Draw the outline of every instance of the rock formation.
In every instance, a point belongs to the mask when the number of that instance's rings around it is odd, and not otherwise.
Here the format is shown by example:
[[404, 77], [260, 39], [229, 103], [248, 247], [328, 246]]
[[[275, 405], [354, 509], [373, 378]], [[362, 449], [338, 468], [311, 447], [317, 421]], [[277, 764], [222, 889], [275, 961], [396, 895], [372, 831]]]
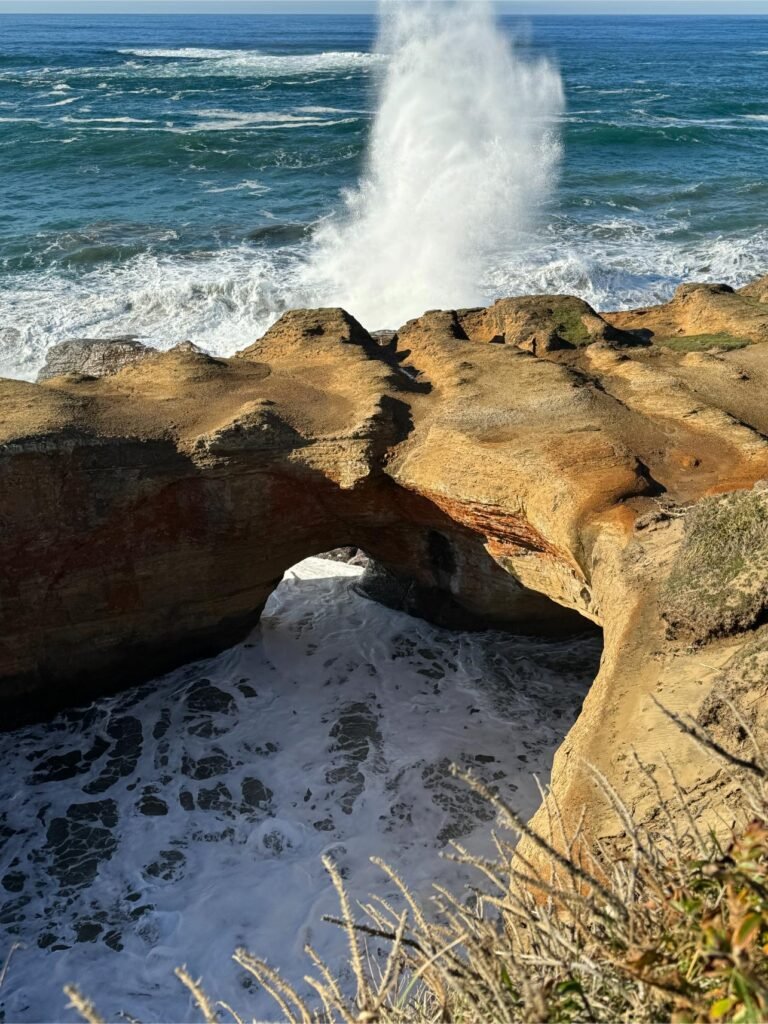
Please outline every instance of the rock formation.
[[[732, 696], [752, 722], [762, 713], [768, 654], [768, 490], [768, 344], [768, 294], [720, 286], [684, 286], [666, 307], [601, 316], [580, 300], [562, 295], [501, 300], [487, 309], [428, 312], [395, 333], [374, 337], [340, 308], [288, 312], [261, 339], [231, 359], [216, 359], [189, 346], [147, 354], [105, 377], [73, 373], [36, 383], [0, 380], [0, 698], [7, 726], [24, 706], [36, 712], [159, 673], [232, 644], [252, 626], [284, 571], [305, 556], [345, 546], [359, 548], [426, 608], [461, 610], [480, 624], [543, 632], [577, 630], [587, 621], [603, 628], [603, 666], [554, 763], [553, 788], [567, 817], [575, 818], [586, 801], [593, 835], [610, 835], [616, 821], [581, 769], [582, 760], [593, 762], [643, 817], [653, 819], [658, 798], [632, 756], [635, 751], [665, 790], [667, 761], [714, 815], [728, 806], [730, 780], [712, 759], [676, 730], [657, 704], [701, 718], [737, 750], [748, 741], [727, 710]], [[693, 339], [688, 351], [667, 339]]]
[[65, 374], [80, 374], [97, 377], [115, 373], [125, 366], [151, 355], [158, 350], [143, 345], [135, 336], [127, 335], [101, 339], [74, 339], [62, 342], [48, 350], [45, 363], [36, 377], [39, 382]]
[[[73, 339], [59, 343], [48, 350], [45, 363], [37, 375], [38, 383], [57, 376], [77, 374], [94, 377], [99, 377], [116, 373], [126, 366], [157, 353], [157, 349], [144, 345], [133, 334], [99, 339]], [[173, 348], [187, 351], [200, 351], [193, 343], [186, 340]]]

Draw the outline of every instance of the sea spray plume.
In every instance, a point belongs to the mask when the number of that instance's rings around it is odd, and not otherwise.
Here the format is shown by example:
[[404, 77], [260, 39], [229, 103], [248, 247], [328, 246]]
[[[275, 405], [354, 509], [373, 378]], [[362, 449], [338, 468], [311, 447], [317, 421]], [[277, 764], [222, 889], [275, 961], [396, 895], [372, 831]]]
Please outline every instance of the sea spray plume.
[[411, 0], [383, 0], [379, 50], [390, 55], [371, 136], [366, 171], [358, 188], [345, 194], [345, 211], [318, 229], [306, 281], [316, 302], [343, 305], [370, 327], [395, 326], [429, 308], [475, 304], [486, 298], [482, 282], [494, 251], [513, 246], [551, 184], [561, 153], [552, 125], [564, 102], [560, 73], [547, 61], [523, 59], [500, 30], [487, 0]]

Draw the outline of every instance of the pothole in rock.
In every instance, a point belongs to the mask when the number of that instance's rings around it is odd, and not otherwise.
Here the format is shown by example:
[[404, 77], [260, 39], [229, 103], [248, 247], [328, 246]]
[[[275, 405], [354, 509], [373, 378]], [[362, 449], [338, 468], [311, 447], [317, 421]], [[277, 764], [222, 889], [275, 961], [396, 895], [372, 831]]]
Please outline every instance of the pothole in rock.
[[187, 1019], [189, 1005], [172, 972], [180, 964], [216, 980], [216, 996], [258, 1018], [274, 1011], [266, 996], [244, 991], [244, 979], [230, 956], [238, 944], [262, 953], [294, 979], [306, 973], [302, 949], [310, 941], [328, 962], [344, 962], [344, 935], [320, 919], [338, 908], [320, 858], [329, 854], [339, 866], [354, 897], [393, 896], [392, 887], [368, 859], [375, 854], [392, 863], [414, 891], [426, 897], [434, 880], [458, 890], [464, 879], [458, 867], [438, 855], [455, 838], [477, 854], [491, 853], [491, 810], [449, 773], [454, 761], [501, 790], [524, 816], [540, 802], [534, 774], [546, 783], [554, 751], [571, 725], [600, 663], [600, 640], [593, 635], [560, 641], [442, 630], [364, 599], [352, 587], [361, 566], [310, 558], [290, 571], [267, 605], [260, 627], [243, 643], [218, 657], [41, 724], [0, 735], [0, 959], [17, 943], [0, 996], [0, 1020], [57, 1020], [64, 1012], [63, 984], [75, 980], [112, 1020], [123, 1010], [143, 1020]]

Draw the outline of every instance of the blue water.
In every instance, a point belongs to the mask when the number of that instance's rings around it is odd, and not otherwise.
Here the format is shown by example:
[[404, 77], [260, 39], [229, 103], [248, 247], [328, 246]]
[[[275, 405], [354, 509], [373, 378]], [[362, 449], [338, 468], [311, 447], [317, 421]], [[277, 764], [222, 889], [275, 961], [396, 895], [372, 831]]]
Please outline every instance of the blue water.
[[[229, 352], [253, 340], [286, 306], [324, 298], [307, 293], [303, 274], [314, 228], [341, 208], [341, 193], [359, 181], [386, 56], [374, 52], [377, 24], [371, 16], [28, 16], [0, 15], [0, 373], [33, 376], [50, 344], [67, 337], [135, 333], [158, 345], [189, 338], [215, 351]], [[768, 18], [548, 17], [502, 24], [524, 54], [547, 55], [561, 69], [568, 107], [556, 126], [563, 148], [562, 170], [525, 241], [488, 259], [482, 284], [484, 297], [544, 290], [577, 293], [603, 309], [664, 299], [684, 279], [717, 279], [739, 283], [768, 269], [766, 158], [768, 154]]]

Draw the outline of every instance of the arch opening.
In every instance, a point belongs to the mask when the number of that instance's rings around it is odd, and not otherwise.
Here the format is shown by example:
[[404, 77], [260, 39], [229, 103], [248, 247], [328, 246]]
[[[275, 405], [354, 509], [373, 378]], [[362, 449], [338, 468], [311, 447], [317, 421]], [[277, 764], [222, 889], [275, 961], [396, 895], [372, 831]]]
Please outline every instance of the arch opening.
[[[335, 858], [357, 898], [382, 887], [381, 877], [368, 860], [374, 854], [394, 863], [411, 887], [424, 896], [434, 880], [457, 882], [457, 868], [438, 856], [454, 838], [479, 854], [490, 852], [491, 811], [450, 775], [449, 764], [458, 763], [504, 791], [522, 814], [531, 814], [540, 802], [534, 772], [546, 783], [555, 750], [576, 717], [599, 663], [602, 643], [593, 630], [570, 636], [527, 636], [512, 632], [446, 629], [370, 600], [359, 587], [364, 566], [312, 556], [291, 568], [267, 601], [260, 624], [240, 643], [216, 657], [37, 725], [0, 736], [2, 829], [0, 926], [6, 938], [26, 944], [7, 986], [28, 986], [33, 975], [41, 1001], [59, 1006], [61, 972], [98, 992], [106, 1013], [122, 1004], [124, 980], [111, 968], [116, 950], [135, 956], [132, 984], [149, 994], [153, 1015], [178, 1019], [177, 993], [164, 983], [175, 963], [201, 964], [218, 981], [220, 997], [234, 1003], [242, 981], [230, 958], [233, 947], [244, 941], [298, 978], [301, 949], [308, 939], [331, 962], [342, 962], [343, 934], [321, 924], [321, 914], [335, 912], [335, 899], [319, 860], [324, 853]], [[255, 1017], [272, 1011], [258, 996], [251, 1003]], [[445, 549], [437, 549], [443, 572], [452, 567]], [[39, 970], [52, 955], [56, 970]]]

